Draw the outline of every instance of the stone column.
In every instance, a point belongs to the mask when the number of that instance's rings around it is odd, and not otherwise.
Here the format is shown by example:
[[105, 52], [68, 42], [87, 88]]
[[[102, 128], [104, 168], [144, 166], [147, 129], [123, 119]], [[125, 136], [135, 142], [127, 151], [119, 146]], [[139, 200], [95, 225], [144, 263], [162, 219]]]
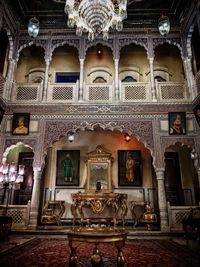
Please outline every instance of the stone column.
[[79, 91], [78, 100], [82, 101], [83, 99], [83, 71], [84, 63], [84, 59], [79, 58], [81, 59], [79, 59], [80, 63], [80, 84]]
[[4, 87], [4, 91], [3, 95], [6, 100], [11, 100], [11, 93], [13, 84], [14, 74], [16, 64], [16, 60], [14, 59], [9, 59], [8, 70], [6, 80], [6, 86]]
[[38, 217], [39, 201], [40, 193], [40, 188], [41, 176], [42, 172], [40, 168], [34, 168], [34, 181], [32, 194], [31, 203], [30, 218], [28, 228], [31, 229], [36, 229], [37, 225]]
[[168, 218], [167, 208], [166, 195], [164, 181], [164, 168], [159, 168], [155, 170], [156, 172], [157, 179], [158, 185], [158, 200], [160, 216], [160, 221], [161, 231], [165, 232], [168, 231], [169, 231], [169, 227]]
[[153, 66], [154, 58], [149, 58], [150, 69], [150, 73], [151, 89], [151, 96], [153, 101], [156, 101], [157, 100], [155, 87], [154, 78], [154, 70]]
[[193, 100], [194, 100], [194, 99], [197, 95], [197, 90], [195, 85], [195, 81], [192, 69], [191, 60], [190, 58], [184, 58], [183, 60], [183, 64], [185, 72], [186, 78], [187, 83], [190, 95], [190, 99]]
[[45, 61], [46, 63], [45, 74], [44, 81], [43, 90], [42, 101], [45, 102], [47, 101], [47, 97], [48, 83], [48, 79], [49, 69], [50, 59], [46, 59]]
[[115, 84], [114, 82], [115, 90], [115, 100], [119, 100], [120, 96], [119, 98], [119, 59], [114, 59], [115, 69]]

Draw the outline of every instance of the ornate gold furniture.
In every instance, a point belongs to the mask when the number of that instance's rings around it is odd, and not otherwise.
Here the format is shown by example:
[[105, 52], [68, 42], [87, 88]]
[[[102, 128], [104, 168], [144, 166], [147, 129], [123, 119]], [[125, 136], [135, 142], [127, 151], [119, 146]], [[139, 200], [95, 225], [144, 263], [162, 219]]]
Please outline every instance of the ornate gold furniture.
[[143, 216], [145, 212], [145, 208], [147, 204], [147, 201], [132, 201], [128, 202], [130, 203], [130, 209], [133, 221], [134, 221], [134, 226], [135, 226], [139, 223], [143, 222]]
[[43, 210], [43, 214], [41, 219], [41, 223], [44, 224], [54, 224], [61, 225], [61, 218], [65, 211], [65, 204], [64, 206], [65, 201], [61, 201], [57, 200], [59, 201], [48, 201], [45, 205]]
[[79, 227], [79, 228], [71, 230], [71, 231], [67, 233], [68, 237], [69, 247], [70, 245], [71, 253], [69, 259], [69, 266], [76, 266], [77, 264], [77, 257], [76, 250], [80, 243], [85, 242], [90, 243], [94, 243], [93, 255], [91, 257], [91, 262], [92, 266], [98, 267], [102, 266], [103, 263], [102, 254], [99, 249], [99, 244], [102, 243], [114, 243], [116, 248], [118, 252], [117, 257], [117, 266], [119, 267], [123, 267], [124, 265], [123, 247], [124, 247], [126, 239], [128, 232], [127, 232], [123, 230], [118, 230], [111, 228], [98, 228], [96, 229], [92, 227]]
[[[86, 218], [88, 222], [93, 219], [103, 220], [107, 222], [109, 220], [113, 220], [115, 226], [117, 223], [118, 218], [121, 214], [121, 218], [124, 226], [125, 221], [125, 217], [127, 212], [127, 194], [113, 193], [112, 190], [111, 167], [112, 160], [111, 153], [104, 150], [101, 146], [97, 146], [95, 150], [87, 154], [87, 172], [86, 189], [84, 193], [80, 193], [72, 194], [72, 199], [73, 203], [71, 206], [71, 210], [73, 217], [73, 224], [75, 225], [76, 220], [80, 218], [81, 225]], [[104, 213], [109, 213], [110, 218]], [[92, 213], [88, 211], [88, 207]], [[120, 211], [122, 213], [119, 215]]]
[[[113, 193], [95, 193], [97, 194], [89, 193], [78, 193], [76, 194], [72, 194], [72, 199], [73, 203], [71, 206], [71, 210], [73, 217], [73, 224], [75, 225], [76, 220], [80, 217], [80, 221], [82, 224], [84, 220], [94, 219], [95, 214], [101, 216], [95, 219], [104, 219], [105, 222], [109, 219], [113, 219], [114, 225], [116, 225], [118, 221], [119, 214], [121, 211], [121, 219], [124, 225], [125, 221], [125, 217], [127, 213], [127, 194]], [[107, 218], [106, 216], [103, 216], [103, 212], [107, 207], [111, 207], [112, 211], [111, 218]], [[91, 209], [93, 213], [93, 217], [87, 216], [85, 212], [84, 213], [84, 208], [89, 208]]]

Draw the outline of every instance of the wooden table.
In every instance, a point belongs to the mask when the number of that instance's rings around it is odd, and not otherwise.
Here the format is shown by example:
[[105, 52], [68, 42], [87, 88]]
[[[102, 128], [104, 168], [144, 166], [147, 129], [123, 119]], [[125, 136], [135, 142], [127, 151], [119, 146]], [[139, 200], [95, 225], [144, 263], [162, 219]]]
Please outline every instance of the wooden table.
[[99, 228], [93, 227], [77, 227], [67, 233], [68, 237], [69, 244], [71, 251], [71, 253], [69, 259], [69, 266], [73, 267], [77, 266], [77, 263], [78, 257], [76, 253], [76, 250], [79, 245], [84, 242], [90, 243], [94, 243], [94, 248], [93, 253], [91, 257], [91, 262], [92, 266], [98, 267], [102, 266], [103, 263], [102, 254], [99, 249], [99, 244], [102, 243], [111, 243], [115, 244], [116, 249], [117, 248], [118, 252], [116, 260], [117, 264], [118, 267], [123, 267], [124, 265], [123, 247], [124, 247], [126, 239], [128, 232], [127, 232], [123, 230], [118, 230], [111, 227], [101, 227], [103, 228], [97, 227]]

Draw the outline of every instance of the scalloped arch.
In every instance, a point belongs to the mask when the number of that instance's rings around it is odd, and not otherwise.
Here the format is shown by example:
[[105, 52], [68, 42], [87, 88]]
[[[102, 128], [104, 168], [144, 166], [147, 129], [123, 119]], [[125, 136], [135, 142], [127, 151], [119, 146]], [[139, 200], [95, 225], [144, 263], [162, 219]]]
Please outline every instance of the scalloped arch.
[[[139, 134], [135, 132], [132, 128], [126, 128], [127, 123], [123, 124], [108, 123], [96, 122], [92, 123], [86, 122], [82, 122], [82, 123], [78, 125], [74, 125], [74, 123], [70, 123], [67, 128], [61, 127], [60, 128], [60, 132], [58, 129], [57, 131], [53, 133], [51, 131], [51, 136], [48, 142], [48, 138], [49, 137], [45, 138], [46, 142], [44, 146], [44, 158], [47, 153], [48, 148], [52, 146], [55, 142], [59, 141], [61, 137], [67, 136], [67, 133], [70, 132], [76, 133], [78, 131], [88, 131], [86, 130], [95, 131], [96, 126], [102, 128], [100, 129], [107, 130], [120, 132], [123, 134], [127, 133], [128, 134], [135, 137], [138, 141], [139, 142], [143, 144], [145, 148], [149, 150], [154, 162], [155, 162], [155, 160], [153, 148], [153, 144], [149, 142], [144, 138], [139, 136]], [[56, 129], [53, 123], [52, 125], [52, 129]]]
[[50, 58], [49, 56], [50, 61], [52, 60], [52, 56], [54, 51], [56, 48], [64, 46], [66, 44], [77, 49], [78, 54], [80, 54], [79, 47], [80, 46], [75, 43], [71, 42], [67, 40], [64, 40], [64, 41], [56, 43], [57, 44], [52, 45], [50, 53]]
[[126, 47], [124, 46], [128, 46], [132, 44], [133, 44], [141, 46], [146, 50], [147, 55], [148, 57], [148, 48], [147, 44], [145, 44], [142, 40], [138, 39], [140, 40], [134, 39], [126, 39], [128, 40], [124, 40], [126, 41], [122, 43], [124, 44], [120, 43], [119, 44], [119, 55], [120, 53], [122, 48]]
[[8, 58], [11, 59], [12, 59], [14, 50], [14, 44], [13, 39], [11, 33], [9, 29], [6, 25], [3, 25], [2, 29], [4, 29], [6, 31], [9, 43], [9, 51]]
[[43, 45], [39, 43], [33, 41], [29, 41], [31, 42], [28, 42], [20, 46], [17, 52], [17, 58], [16, 56], [17, 62], [19, 60], [19, 56], [21, 51], [25, 48], [29, 47], [33, 45], [36, 45], [38, 47], [42, 47], [44, 50], [44, 58], [45, 56], [45, 45]]
[[107, 47], [111, 49], [113, 57], [114, 60], [114, 48], [112, 44], [108, 42], [106, 42], [103, 40], [94, 40], [94, 41], [87, 44], [85, 48], [85, 51], [84, 58], [86, 57], [87, 51], [89, 48], [97, 45], [100, 44]]
[[23, 145], [23, 146], [31, 148], [33, 151], [33, 147], [31, 147], [31, 146], [20, 141], [20, 142], [15, 143], [17, 144], [13, 144], [6, 148], [5, 152], [3, 154], [2, 162], [6, 162], [7, 156], [11, 150], [15, 148], [21, 146], [19, 145]]
[[166, 43], [170, 44], [171, 45], [175, 46], [179, 49], [182, 59], [183, 57], [183, 50], [180, 43], [176, 42], [177, 41], [169, 40], [162, 39], [160, 40], [155, 44], [155, 43], [153, 44], [154, 48], [154, 52], [155, 50], [155, 48], [160, 45], [162, 45]]

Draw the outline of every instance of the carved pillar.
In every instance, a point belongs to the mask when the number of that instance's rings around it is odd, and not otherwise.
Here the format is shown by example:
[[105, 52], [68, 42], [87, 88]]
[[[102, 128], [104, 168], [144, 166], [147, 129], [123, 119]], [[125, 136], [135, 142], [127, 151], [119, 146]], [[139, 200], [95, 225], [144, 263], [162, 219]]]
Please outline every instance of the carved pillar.
[[153, 101], [156, 101], [157, 100], [156, 95], [155, 85], [154, 80], [154, 71], [153, 66], [154, 58], [149, 58], [150, 69], [150, 73], [151, 87], [151, 96]]
[[187, 83], [190, 95], [190, 99], [192, 100], [197, 96], [197, 92], [195, 84], [195, 81], [192, 69], [191, 60], [190, 58], [184, 58], [183, 60], [183, 64], [185, 72], [186, 78]]
[[16, 60], [10, 58], [9, 60], [8, 71], [6, 79], [6, 86], [4, 88], [4, 93], [3, 95], [5, 99], [10, 100], [11, 98], [11, 92], [13, 84], [14, 74], [16, 64]]
[[119, 59], [114, 59], [115, 69], [115, 100], [119, 100]]
[[45, 72], [44, 83], [43, 90], [42, 101], [45, 101], [43, 102], [47, 101], [47, 97], [48, 83], [48, 77], [49, 69], [50, 59], [47, 59], [45, 60], [46, 64]]
[[30, 218], [28, 228], [31, 229], [35, 229], [37, 227], [38, 213], [39, 206], [40, 188], [41, 176], [42, 172], [40, 168], [34, 168], [34, 181], [32, 195], [31, 201], [31, 205]]
[[81, 58], [79, 59], [80, 63], [80, 82], [79, 93], [78, 100], [82, 101], [83, 99], [83, 74], [84, 60], [85, 59]]
[[161, 231], [163, 231], [164, 232], [169, 230], [168, 219], [167, 207], [166, 196], [164, 181], [164, 168], [159, 168], [154, 171], [156, 171], [156, 175], [158, 184], [158, 200], [160, 216], [160, 221]]

